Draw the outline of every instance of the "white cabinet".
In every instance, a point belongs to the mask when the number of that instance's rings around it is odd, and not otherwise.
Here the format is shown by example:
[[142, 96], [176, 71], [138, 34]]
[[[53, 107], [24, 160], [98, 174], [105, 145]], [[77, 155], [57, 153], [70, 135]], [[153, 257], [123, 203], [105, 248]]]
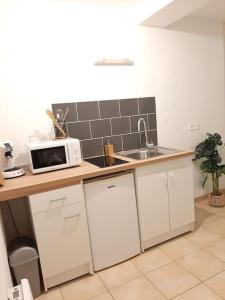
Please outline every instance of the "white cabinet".
[[152, 246], [175, 236], [191, 230], [193, 229], [194, 217], [194, 206], [193, 183], [192, 163], [190, 158], [185, 158], [137, 168], [135, 174], [137, 194], [138, 210], [140, 229], [142, 250]]
[[86, 211], [83, 193], [82, 184], [69, 187], [35, 195], [30, 197], [30, 204], [33, 222], [40, 259], [41, 267], [44, 281], [45, 289], [90, 272], [92, 272], [92, 264], [89, 237], [87, 223]]
[[170, 225], [172, 230], [173, 230], [194, 222], [194, 205], [193, 182], [193, 176], [192, 165], [187, 165], [189, 166], [184, 166], [173, 170], [168, 173], [168, 187], [169, 201], [169, 205]]

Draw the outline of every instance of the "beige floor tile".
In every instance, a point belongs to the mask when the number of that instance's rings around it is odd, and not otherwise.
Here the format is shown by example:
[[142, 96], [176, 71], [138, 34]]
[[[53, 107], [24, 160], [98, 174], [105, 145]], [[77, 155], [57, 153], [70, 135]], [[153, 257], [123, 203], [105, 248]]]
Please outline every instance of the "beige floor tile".
[[205, 285], [203, 284], [201, 284], [191, 289], [186, 292], [175, 298], [173, 299], [176, 300], [222, 300], [222, 298], [220, 297]]
[[225, 270], [225, 265], [222, 261], [211, 255], [205, 251], [201, 250], [198, 251], [193, 253], [183, 258], [178, 260], [177, 262], [187, 270], [202, 281], [203, 281], [216, 274]]
[[225, 299], [225, 272], [223, 272], [211, 278], [205, 282], [206, 285], [212, 289], [223, 298]]
[[210, 206], [208, 202], [208, 199], [204, 199], [206, 200], [200, 201], [195, 203], [195, 206], [205, 210], [206, 211], [210, 212], [211, 213], [215, 214], [215, 212], [217, 209], [217, 208]]
[[203, 226], [205, 227], [209, 230], [216, 233], [217, 234], [222, 235], [220, 236], [225, 236], [225, 219], [223, 218], [219, 218], [213, 221], [209, 222]]
[[170, 299], [180, 294], [193, 287], [199, 283], [199, 280], [189, 273], [176, 263], [171, 263], [161, 268], [151, 272], [147, 274], [147, 278], [168, 298]]
[[65, 300], [87, 300], [99, 295], [100, 295], [107, 291], [103, 284], [96, 274], [95, 275], [82, 277], [69, 282], [64, 284], [60, 286], [60, 289], [63, 295], [64, 299]]
[[40, 296], [34, 299], [37, 300], [63, 300], [62, 294], [61, 293], [59, 289], [60, 288], [52, 288], [54, 289], [49, 289], [47, 293], [44, 293]]
[[208, 204], [208, 199], [201, 201], [196, 203], [195, 206], [199, 208], [204, 209], [206, 211], [219, 216], [225, 216], [225, 207], [219, 208], [213, 207]]
[[163, 251], [158, 248], [153, 248], [146, 251], [146, 252], [138, 256], [131, 260], [131, 261], [141, 272], [145, 274], [160, 267], [169, 263], [172, 262], [172, 259], [166, 255]]
[[90, 299], [92, 300], [113, 300], [113, 298], [109, 292], [107, 292], [103, 294], [93, 298]]
[[182, 237], [178, 237], [162, 244], [162, 245], [158, 248], [164, 251], [167, 255], [174, 259], [177, 259], [189, 254], [193, 252], [198, 250], [199, 248], [198, 246], [194, 244], [190, 241]]
[[129, 260], [118, 265], [112, 267], [108, 269], [98, 272], [98, 274], [101, 279], [104, 283], [107, 288], [111, 289], [126, 283], [143, 275], [140, 272]]
[[110, 291], [112, 294], [115, 300], [148, 300], [152, 299], [153, 300], [166, 300], [166, 299], [148, 280], [144, 277], [142, 277], [131, 281], [126, 284], [116, 288]]
[[188, 234], [184, 236], [184, 238], [189, 240], [195, 244], [200, 247], [204, 247], [205, 246], [222, 238], [222, 236], [217, 234], [210, 231], [205, 228], [201, 227], [194, 232]]
[[220, 259], [221, 260], [225, 262], [225, 238], [222, 239], [211, 244], [210, 244], [204, 248], [204, 250]]
[[196, 229], [200, 227], [205, 224], [218, 218], [218, 216], [203, 209], [198, 207], [195, 207], [195, 219], [196, 219], [195, 223], [195, 227]]

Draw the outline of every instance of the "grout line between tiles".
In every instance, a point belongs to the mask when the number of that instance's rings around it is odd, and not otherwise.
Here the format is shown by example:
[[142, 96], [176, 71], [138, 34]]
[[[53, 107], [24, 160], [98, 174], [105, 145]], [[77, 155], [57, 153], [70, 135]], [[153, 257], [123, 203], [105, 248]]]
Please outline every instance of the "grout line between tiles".
[[65, 299], [61, 290], [60, 286], [58, 287], [63, 300]]
[[100, 109], [100, 105], [99, 101], [97, 101], [98, 109], [99, 118], [101, 119]]
[[91, 122], [89, 120], [89, 126], [91, 138], [89, 139], [92, 140], [93, 138], [91, 126]]
[[121, 118], [121, 113], [120, 100], [118, 98], [117, 102], [118, 100], [119, 110], [119, 115]]
[[164, 296], [166, 299], [170, 300], [169, 299], [155, 284], [147, 277], [147, 274], [145, 274], [144, 277], [152, 284], [155, 289], [156, 287], [156, 291], [157, 289], [163, 297]]
[[221, 296], [217, 291], [213, 289], [204, 282], [202, 284], [204, 285], [212, 291], [217, 295], [223, 299], [225, 299], [225, 297]]
[[79, 121], [78, 113], [78, 109], [77, 102], [75, 103], [76, 107], [76, 111], [77, 121]]

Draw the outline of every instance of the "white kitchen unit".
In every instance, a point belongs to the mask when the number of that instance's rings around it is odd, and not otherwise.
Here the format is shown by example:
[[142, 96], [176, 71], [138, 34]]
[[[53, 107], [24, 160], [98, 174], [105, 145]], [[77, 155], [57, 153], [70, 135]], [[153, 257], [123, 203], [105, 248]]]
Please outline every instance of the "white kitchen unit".
[[136, 255], [140, 252], [140, 243], [138, 222], [133, 172], [123, 172], [87, 181], [84, 184], [84, 188], [87, 208], [87, 212], [90, 236], [94, 269], [96, 271], [106, 268]]
[[93, 268], [91, 256], [90, 243], [88, 231], [86, 212], [82, 183], [76, 185], [34, 195], [29, 197], [30, 205], [34, 228], [39, 254], [45, 289], [47, 289], [51, 287], [87, 273], [93, 273]]
[[141, 239], [141, 246], [142, 250], [186, 232], [193, 230], [194, 226], [194, 204], [193, 181], [193, 174], [191, 157], [186, 158], [181, 158], [136, 168], [135, 176], [137, 195], [138, 210]]

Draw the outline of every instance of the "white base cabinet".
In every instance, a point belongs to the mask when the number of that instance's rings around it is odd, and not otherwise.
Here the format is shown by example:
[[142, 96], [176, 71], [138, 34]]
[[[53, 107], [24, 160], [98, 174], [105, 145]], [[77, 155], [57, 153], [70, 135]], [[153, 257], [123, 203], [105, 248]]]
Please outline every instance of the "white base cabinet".
[[193, 174], [191, 158], [184, 158], [136, 168], [135, 177], [137, 193], [138, 212], [139, 218], [141, 240], [142, 250], [143, 250], [187, 231], [193, 230], [194, 216], [194, 204], [193, 181]]
[[83, 193], [83, 188], [81, 184], [64, 188], [30, 196], [30, 204], [34, 228], [39, 254], [44, 283], [46, 290], [51, 287], [84, 274], [93, 272], [90, 245], [87, 222], [86, 211]]

